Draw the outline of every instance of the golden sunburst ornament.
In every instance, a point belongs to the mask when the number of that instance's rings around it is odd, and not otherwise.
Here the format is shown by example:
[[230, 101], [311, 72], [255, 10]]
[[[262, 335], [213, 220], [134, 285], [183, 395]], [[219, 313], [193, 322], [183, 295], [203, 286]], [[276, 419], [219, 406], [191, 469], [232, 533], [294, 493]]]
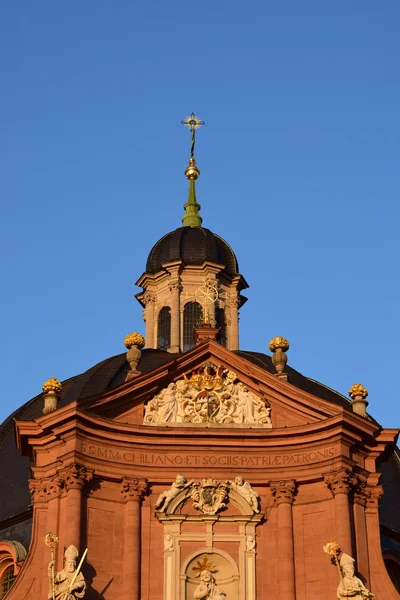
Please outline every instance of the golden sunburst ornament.
[[191, 129], [191, 130], [200, 128], [200, 127], [206, 123], [201, 120], [192, 112], [191, 115], [182, 120], [181, 123]]
[[196, 573], [195, 577], [199, 577], [202, 572], [206, 570], [207, 570], [211, 573], [213, 573], [217, 572], [217, 569], [215, 565], [214, 565], [210, 562], [208, 562], [208, 558], [206, 555], [201, 563], [198, 559], [196, 566], [191, 569], [196, 572]]

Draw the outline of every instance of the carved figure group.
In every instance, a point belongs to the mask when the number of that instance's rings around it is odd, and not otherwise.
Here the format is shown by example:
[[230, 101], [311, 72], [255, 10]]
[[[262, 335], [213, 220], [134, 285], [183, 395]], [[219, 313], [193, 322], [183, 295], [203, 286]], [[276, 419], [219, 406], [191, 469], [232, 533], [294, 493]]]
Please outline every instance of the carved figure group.
[[200, 579], [200, 583], [194, 592], [194, 600], [227, 600], [226, 594], [216, 585], [216, 581], [213, 575], [209, 570], [206, 569], [201, 572]]
[[170, 488], [160, 494], [155, 505], [155, 508], [160, 510], [160, 512], [164, 512], [172, 500], [183, 490], [189, 487], [193, 484], [193, 480], [188, 482], [182, 474], [178, 474], [176, 478], [175, 482], [173, 482]]
[[[197, 510], [201, 510], [204, 514], [213, 515], [226, 508], [229, 497], [229, 491], [230, 489], [235, 491], [246, 500], [255, 513], [259, 513], [259, 497], [256, 491], [252, 487], [250, 483], [244, 480], [243, 476], [237, 476], [234, 481], [230, 481], [220, 482], [212, 478], [206, 478], [195, 484], [193, 479], [188, 482], [184, 475], [178, 474], [171, 487], [160, 494], [154, 507], [161, 512], [165, 512], [172, 500], [176, 498], [181, 491], [191, 489], [190, 495], [193, 501], [193, 505]], [[165, 543], [167, 543], [167, 538], [164, 539]]]
[[360, 579], [355, 576], [355, 569], [354, 564], [355, 560], [350, 556], [344, 553], [343, 553], [340, 560], [340, 566], [342, 577], [337, 590], [337, 598], [340, 600], [344, 598], [351, 598], [354, 600], [373, 600], [374, 596], [364, 585]]
[[[144, 424], [194, 423], [243, 424], [257, 424], [272, 428], [271, 408], [266, 405], [264, 400], [248, 390], [242, 383], [233, 383], [236, 376], [233, 372], [211, 366], [205, 366], [202, 373], [194, 373], [190, 378], [186, 378], [170, 384], [152, 399], [148, 403], [145, 407]], [[217, 372], [213, 375], [213, 369]]]
[[[55, 600], [76, 600], [84, 597], [86, 589], [86, 584], [82, 572], [78, 572], [75, 578], [76, 568], [76, 562], [78, 555], [78, 550], [71, 544], [66, 550], [64, 554], [64, 568], [59, 572], [54, 572], [54, 596]], [[48, 563], [48, 574], [50, 582], [48, 598], [53, 598], [53, 572], [55, 561], [53, 560]]]

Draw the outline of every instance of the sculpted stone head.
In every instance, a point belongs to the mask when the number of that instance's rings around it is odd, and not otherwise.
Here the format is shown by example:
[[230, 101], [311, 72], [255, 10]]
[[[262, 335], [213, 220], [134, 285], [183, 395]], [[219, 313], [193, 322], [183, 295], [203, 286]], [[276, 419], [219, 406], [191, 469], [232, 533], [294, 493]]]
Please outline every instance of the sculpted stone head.
[[213, 577], [210, 571], [206, 569], [207, 570], [203, 570], [200, 577], [201, 581], [206, 583], [211, 582], [212, 582], [214, 578]]
[[242, 476], [238, 476], [236, 477], [235, 478], [235, 483], [236, 485], [240, 485], [240, 486], [244, 484], [244, 480]]
[[355, 572], [354, 565], [350, 564], [346, 564], [343, 569], [344, 573], [345, 576], [350, 578], [354, 577]]
[[74, 572], [76, 568], [76, 564], [75, 560], [70, 559], [66, 558], [68, 559], [65, 559], [65, 565], [64, 567], [66, 572], [68, 573], [72, 573]]

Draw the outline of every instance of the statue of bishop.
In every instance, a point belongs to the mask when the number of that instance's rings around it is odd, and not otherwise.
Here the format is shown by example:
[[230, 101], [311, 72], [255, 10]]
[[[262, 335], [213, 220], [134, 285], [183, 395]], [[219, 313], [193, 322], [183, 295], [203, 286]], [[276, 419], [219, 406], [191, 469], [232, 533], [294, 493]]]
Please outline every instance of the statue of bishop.
[[50, 561], [48, 567], [48, 575], [50, 580], [49, 593], [48, 598], [52, 600], [54, 591], [54, 600], [75, 600], [83, 598], [86, 590], [86, 582], [81, 572], [76, 573], [76, 563], [78, 556], [78, 551], [75, 546], [71, 545], [65, 550], [64, 557], [64, 568], [59, 572], [54, 572], [55, 560]]

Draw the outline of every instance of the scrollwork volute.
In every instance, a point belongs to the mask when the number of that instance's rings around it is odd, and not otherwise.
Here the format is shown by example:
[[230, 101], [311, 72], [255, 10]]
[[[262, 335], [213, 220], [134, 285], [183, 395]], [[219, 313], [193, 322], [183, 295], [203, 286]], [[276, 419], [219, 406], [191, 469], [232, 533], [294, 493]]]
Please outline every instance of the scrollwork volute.
[[64, 487], [64, 481], [57, 475], [51, 478], [41, 479], [33, 479], [29, 480], [29, 488], [32, 498], [33, 502], [42, 501], [48, 501], [54, 498], [60, 497], [63, 491]]

